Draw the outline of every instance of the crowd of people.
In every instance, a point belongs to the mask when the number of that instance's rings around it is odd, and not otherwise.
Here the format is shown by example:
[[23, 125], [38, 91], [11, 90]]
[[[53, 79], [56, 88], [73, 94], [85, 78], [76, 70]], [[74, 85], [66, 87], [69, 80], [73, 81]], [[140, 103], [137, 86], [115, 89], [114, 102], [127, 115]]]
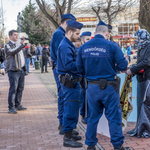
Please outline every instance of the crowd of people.
[[[128, 76], [132, 76], [137, 75], [138, 87], [137, 97], [138, 109], [137, 125], [134, 130], [127, 132], [134, 136], [141, 137], [143, 136], [147, 138], [150, 136], [150, 128], [148, 112], [150, 109], [149, 97], [150, 90], [149, 86], [150, 74], [150, 66], [149, 68], [150, 60], [150, 35], [146, 30], [142, 29], [136, 32], [135, 36], [137, 37], [136, 42], [138, 46], [138, 51], [137, 64], [128, 67], [131, 61], [130, 54], [131, 56], [131, 47], [128, 43], [126, 48], [120, 48], [117, 43], [113, 42], [111, 39], [111, 34], [112, 26], [108, 25], [104, 22], [100, 21], [96, 28], [94, 39], [91, 39], [91, 32], [88, 31], [81, 34], [80, 32], [84, 24], [76, 21], [76, 18], [71, 14], [62, 14], [61, 24], [59, 27], [54, 33], [51, 40], [50, 49], [48, 45], [40, 46], [40, 44], [37, 46], [29, 44], [24, 44], [25, 38], [21, 37], [21, 43], [17, 45], [18, 36], [18, 32], [14, 30], [9, 31], [9, 35], [10, 41], [6, 44], [4, 49], [5, 53], [6, 71], [7, 69], [10, 86], [8, 100], [9, 113], [15, 114], [19, 111], [28, 109], [21, 105], [22, 94], [24, 87], [24, 78], [29, 72], [29, 66], [31, 62], [34, 67], [34, 62], [38, 59], [42, 58], [42, 64], [45, 65], [45, 72], [47, 72], [47, 62], [48, 58], [51, 63], [54, 76], [57, 85], [58, 95], [58, 113], [59, 125], [58, 129], [60, 135], [64, 135], [63, 140], [63, 146], [70, 147], [79, 148], [83, 146], [81, 142], [77, 142], [83, 138], [79, 134], [79, 132], [75, 130], [78, 122], [79, 112], [82, 117], [82, 122], [87, 124], [87, 130], [85, 135], [86, 139], [85, 144], [88, 145], [87, 150], [96, 150], [95, 146], [99, 140], [96, 138], [97, 132], [97, 127], [99, 120], [104, 112], [109, 124], [109, 128], [111, 140], [114, 150], [130, 150], [130, 147], [123, 147], [124, 137], [122, 130], [122, 112], [120, 104], [119, 90], [120, 84], [120, 79], [117, 75], [117, 72], [123, 72], [125, 71]], [[126, 49], [129, 60], [129, 64], [124, 55]], [[42, 67], [42, 73], [44, 70], [43, 65]]]
[[[41, 61], [42, 73], [44, 72], [44, 65], [45, 67], [45, 73], [48, 73], [47, 68], [47, 63], [49, 63], [49, 67], [53, 66], [51, 65], [50, 50], [50, 46], [46, 44], [44, 45], [39, 44], [36, 46], [35, 44], [25, 43], [25, 47], [23, 48], [24, 58], [25, 56], [25, 61], [27, 69], [27, 72], [30, 73], [30, 67], [31, 65], [34, 69], [35, 67], [35, 62], [37, 61]], [[6, 68], [5, 55], [4, 48], [1, 48], [0, 46], [0, 68], [5, 70], [5, 72], [7, 72]]]

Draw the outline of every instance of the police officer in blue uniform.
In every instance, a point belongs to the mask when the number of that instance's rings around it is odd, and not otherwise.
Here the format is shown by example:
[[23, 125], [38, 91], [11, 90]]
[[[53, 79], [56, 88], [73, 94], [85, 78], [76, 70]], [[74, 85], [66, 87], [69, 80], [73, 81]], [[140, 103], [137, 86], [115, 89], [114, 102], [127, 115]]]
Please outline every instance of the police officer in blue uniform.
[[67, 26], [66, 21], [69, 20], [76, 20], [76, 19], [73, 15], [69, 13], [70, 14], [66, 14], [62, 15], [61, 24], [59, 28], [55, 31], [52, 37], [50, 47], [50, 52], [53, 66], [52, 64], [52, 66], [54, 77], [57, 85], [58, 99], [58, 114], [59, 124], [60, 124], [58, 129], [60, 130], [59, 133], [59, 134], [63, 134], [62, 131], [63, 114], [64, 106], [64, 101], [63, 94], [60, 83], [58, 78], [58, 74], [56, 73], [57, 65], [57, 50], [60, 43], [64, 37], [65, 35], [65, 31]]
[[65, 133], [64, 138], [63, 145], [66, 147], [74, 147], [79, 148], [77, 147], [82, 147], [82, 143], [77, 142], [77, 140], [81, 140], [81, 136], [79, 136], [72, 134], [73, 129], [76, 127], [78, 121], [79, 113], [79, 102], [80, 88], [79, 81], [82, 79], [80, 74], [77, 70], [76, 65], [76, 49], [73, 43], [71, 43], [77, 41], [80, 36], [80, 31], [83, 26], [84, 25], [74, 20], [68, 21], [67, 22], [67, 23], [66, 33], [65, 37], [60, 44], [58, 49], [57, 62], [57, 72], [59, 73], [59, 77], [61, 85], [64, 95], [64, 105], [63, 124], [63, 133]]
[[128, 63], [124, 57], [122, 51], [116, 43], [106, 40], [109, 34], [107, 25], [101, 21], [98, 25], [96, 29], [96, 34], [94, 38], [80, 47], [77, 59], [77, 68], [80, 73], [84, 75], [87, 80], [88, 87], [87, 91], [88, 107], [88, 118], [86, 136], [86, 140], [85, 142], [88, 146], [87, 150], [96, 150], [95, 146], [98, 141], [96, 137], [97, 133], [97, 127], [99, 120], [103, 113], [104, 108], [105, 110], [105, 115], [109, 123], [109, 129], [111, 138], [111, 142], [113, 145], [115, 150], [130, 150], [130, 147], [123, 147], [124, 137], [122, 133], [122, 119], [120, 102], [119, 95], [119, 89], [120, 79], [116, 75], [116, 70], [123, 71], [127, 69]]
[[[82, 117], [82, 123], [87, 124], [87, 118], [85, 116], [85, 111], [87, 111], [87, 103], [86, 92], [84, 79], [84, 77], [80, 83], [81, 86], [80, 91], [80, 114]], [[81, 37], [82, 44], [84, 44], [90, 40], [91, 40], [91, 32], [87, 31], [85, 32], [83, 32], [80, 37]], [[86, 106], [85, 104], [86, 101]]]

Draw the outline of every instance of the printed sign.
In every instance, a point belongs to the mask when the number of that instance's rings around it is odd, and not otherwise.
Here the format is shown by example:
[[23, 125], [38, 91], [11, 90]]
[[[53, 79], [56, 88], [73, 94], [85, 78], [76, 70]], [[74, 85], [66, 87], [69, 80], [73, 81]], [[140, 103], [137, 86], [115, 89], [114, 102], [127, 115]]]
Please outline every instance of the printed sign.
[[86, 22], [93, 21], [97, 21], [97, 18], [95, 17], [79, 17], [81, 18], [76, 18], [78, 22]]

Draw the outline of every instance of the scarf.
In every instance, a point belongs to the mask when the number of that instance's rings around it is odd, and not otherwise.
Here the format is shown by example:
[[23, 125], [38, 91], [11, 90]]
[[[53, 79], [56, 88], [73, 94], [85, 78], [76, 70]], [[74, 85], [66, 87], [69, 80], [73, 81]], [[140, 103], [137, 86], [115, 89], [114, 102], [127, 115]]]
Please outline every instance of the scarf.
[[138, 46], [138, 49], [142, 49], [146, 47], [144, 46], [147, 46], [150, 42], [150, 35], [147, 30], [143, 29], [138, 30], [135, 34], [135, 35], [137, 38], [138, 39], [134, 42], [136, 42]]

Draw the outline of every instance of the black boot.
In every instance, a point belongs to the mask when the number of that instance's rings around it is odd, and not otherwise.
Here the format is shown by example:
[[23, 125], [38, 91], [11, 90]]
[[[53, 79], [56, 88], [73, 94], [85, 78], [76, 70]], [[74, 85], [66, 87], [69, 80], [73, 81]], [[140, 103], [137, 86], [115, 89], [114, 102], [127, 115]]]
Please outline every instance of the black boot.
[[87, 150], [96, 150], [96, 147], [93, 147], [89, 146], [88, 145]]
[[83, 146], [83, 144], [75, 141], [72, 137], [72, 131], [68, 131], [70, 132], [66, 132], [64, 136], [63, 143], [64, 146], [67, 147], [71, 147], [78, 148]]
[[60, 135], [64, 135], [63, 130], [63, 128], [61, 124], [60, 126], [59, 133]]
[[74, 134], [72, 134], [72, 138], [77, 141], [82, 139], [82, 137], [80, 136], [78, 136]]
[[131, 150], [130, 147], [125, 147], [122, 146], [119, 148], [113, 150]]
[[61, 126], [59, 123], [58, 130], [60, 130], [60, 126]]
[[79, 134], [79, 132], [75, 130], [74, 131], [73, 129], [72, 134], [77, 135]]

